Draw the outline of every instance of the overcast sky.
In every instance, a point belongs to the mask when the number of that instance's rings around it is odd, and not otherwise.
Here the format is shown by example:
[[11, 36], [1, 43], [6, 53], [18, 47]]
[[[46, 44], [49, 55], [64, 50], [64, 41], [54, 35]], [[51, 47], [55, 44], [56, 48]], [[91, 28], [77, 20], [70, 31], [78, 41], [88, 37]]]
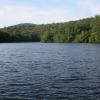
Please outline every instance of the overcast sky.
[[3, 27], [12, 25], [22, 23], [26, 23], [43, 24], [57, 22], [64, 22], [72, 20], [76, 20], [82, 18], [84, 18], [97, 15], [100, 14], [100, 0], [0, 0], [0, 27]]

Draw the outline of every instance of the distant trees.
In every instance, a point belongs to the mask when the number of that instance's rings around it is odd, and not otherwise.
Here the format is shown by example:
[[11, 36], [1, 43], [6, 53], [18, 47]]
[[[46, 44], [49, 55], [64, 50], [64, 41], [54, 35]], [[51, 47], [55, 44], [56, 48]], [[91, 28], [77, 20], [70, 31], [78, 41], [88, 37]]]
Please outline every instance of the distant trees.
[[8, 33], [0, 31], [0, 43], [6, 42], [10, 42], [10, 35]]
[[76, 37], [74, 41], [75, 42], [84, 43], [88, 43], [89, 41], [89, 36], [90, 34], [86, 32], [82, 31], [80, 34], [76, 35]]
[[80, 20], [67, 22], [65, 23], [57, 23], [42, 25], [28, 24], [24, 23], [26, 24], [21, 24], [9, 27], [7, 27], [0, 29], [0, 42], [61, 42], [59, 43], [68, 42], [72, 42], [89, 43], [100, 43], [100, 15], [98, 15], [92, 18], [88, 18]]
[[50, 37], [49, 38], [49, 33], [46, 31], [42, 33], [41, 36], [41, 42], [48, 42]]
[[[94, 36], [94, 42], [99, 43], [100, 43], [100, 16], [96, 16], [92, 21], [91, 23], [92, 31], [92, 35], [91, 33], [92, 39]], [[92, 40], [92, 42], [93, 42], [93, 41]]]

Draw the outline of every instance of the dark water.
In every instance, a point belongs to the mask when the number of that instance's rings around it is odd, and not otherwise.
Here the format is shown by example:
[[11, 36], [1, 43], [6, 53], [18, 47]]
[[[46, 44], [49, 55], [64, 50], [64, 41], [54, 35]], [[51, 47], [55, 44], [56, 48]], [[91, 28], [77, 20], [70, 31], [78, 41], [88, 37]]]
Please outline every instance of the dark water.
[[0, 100], [100, 100], [100, 45], [98, 44], [55, 44], [57, 43], [52, 44], [48, 43], [49, 44], [35, 43], [14, 43], [10, 44], [0, 44]]

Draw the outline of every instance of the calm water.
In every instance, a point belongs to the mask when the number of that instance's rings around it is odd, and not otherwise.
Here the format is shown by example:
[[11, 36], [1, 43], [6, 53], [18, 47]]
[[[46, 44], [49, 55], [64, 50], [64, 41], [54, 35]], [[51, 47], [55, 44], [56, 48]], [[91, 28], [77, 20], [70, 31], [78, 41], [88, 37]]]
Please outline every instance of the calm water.
[[100, 100], [100, 45], [98, 44], [62, 44], [64, 43], [59, 44], [55, 43], [53, 44], [49, 43], [45, 44], [41, 43], [15, 43], [9, 44], [11, 43], [5, 44], [0, 44], [0, 100]]

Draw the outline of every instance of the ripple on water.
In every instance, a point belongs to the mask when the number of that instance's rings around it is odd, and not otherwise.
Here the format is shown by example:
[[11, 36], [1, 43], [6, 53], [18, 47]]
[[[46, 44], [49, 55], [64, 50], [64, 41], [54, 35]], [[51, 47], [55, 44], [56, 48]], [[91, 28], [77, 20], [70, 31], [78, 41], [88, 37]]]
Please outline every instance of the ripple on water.
[[0, 100], [100, 100], [100, 49], [100, 45], [98, 44], [63, 44], [56, 43], [52, 44], [50, 43], [45, 44], [41, 43], [23, 43], [17, 44], [19, 43], [9, 44], [5, 44], [7, 43], [0, 45]]

